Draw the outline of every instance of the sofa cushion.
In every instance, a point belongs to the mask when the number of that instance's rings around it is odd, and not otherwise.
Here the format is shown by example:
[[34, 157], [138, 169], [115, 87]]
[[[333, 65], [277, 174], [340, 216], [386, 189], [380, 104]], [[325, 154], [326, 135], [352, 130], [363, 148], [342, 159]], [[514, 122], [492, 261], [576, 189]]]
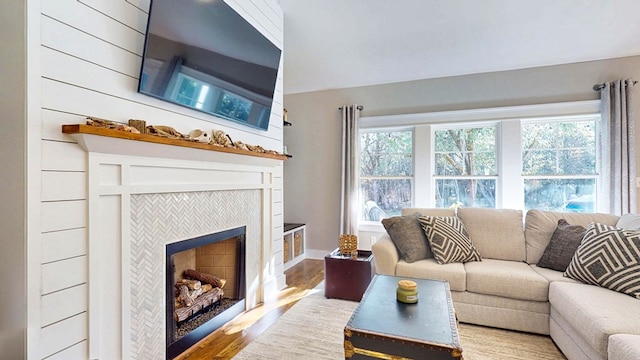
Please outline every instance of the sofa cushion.
[[[555, 281], [560, 281], [580, 284], [581, 282], [564, 276], [564, 272], [554, 270], [546, 268], [539, 267], [536, 265], [529, 265], [535, 272], [542, 276], [550, 282]], [[377, 267], [377, 261], [376, 264]]]
[[565, 272], [565, 276], [590, 284], [602, 286], [640, 299], [640, 230], [622, 230], [614, 227], [596, 223], [588, 224], [586, 233], [570, 264]]
[[573, 329], [586, 343], [591, 345], [603, 359], [607, 359], [607, 347], [609, 336], [614, 334], [623, 333], [640, 335], [640, 301], [628, 296], [601, 287], [579, 283], [552, 282], [549, 287], [549, 301], [552, 307]]
[[490, 259], [483, 259], [483, 262], [470, 262], [464, 264], [465, 270], [467, 274], [466, 284], [467, 290], [476, 293], [491, 295], [502, 296], [509, 298], [526, 300], [541, 301], [547, 301], [548, 297], [548, 281], [542, 276], [536, 273], [527, 263], [520, 262]]
[[523, 229], [522, 214], [521, 210], [501, 209], [469, 208], [459, 208], [457, 212], [469, 234], [471, 240], [476, 247], [483, 258], [506, 260], [521, 261], [525, 260], [525, 241]]
[[444, 216], [442, 217], [456, 216], [455, 209], [443, 208], [403, 208], [401, 211], [401, 215], [411, 215], [417, 213], [424, 216]]
[[570, 225], [565, 219], [560, 219], [556, 229], [540, 260], [537, 264], [538, 267], [542, 267], [564, 272], [571, 261], [573, 256], [581, 242], [586, 230], [585, 228], [579, 225]]
[[428, 239], [434, 257], [439, 264], [444, 264], [456, 262], [479, 261], [482, 259], [476, 249], [470, 240], [468, 234], [459, 218], [455, 217], [421, 216], [419, 220]]
[[398, 251], [402, 259], [410, 263], [415, 261], [432, 257], [428, 241], [418, 219], [419, 215], [415, 214], [414, 215], [398, 216], [383, 219], [382, 223]]
[[550, 240], [553, 233], [556, 229], [558, 220], [565, 219], [569, 224], [585, 226], [592, 222], [597, 222], [609, 225], [615, 225], [619, 217], [615, 215], [595, 213], [567, 213], [537, 210], [529, 210], [526, 215], [525, 220], [526, 261], [530, 264], [536, 264], [541, 257]]
[[550, 307], [549, 319], [550, 329], [550, 336], [553, 341], [567, 358], [573, 360], [606, 360], [595, 349], [593, 345], [587, 342], [580, 334], [575, 331], [570, 323], [561, 316], [555, 308]]
[[432, 258], [430, 259], [420, 260], [413, 263], [408, 263], [404, 261], [399, 261], [396, 266], [396, 276], [405, 277], [410, 277], [428, 279], [441, 280], [449, 282], [451, 291], [466, 291], [466, 275], [463, 264], [461, 263], [438, 264], [436, 260]]
[[[482, 294], [467, 291], [463, 292], [456, 292], [452, 291], [452, 298], [455, 306], [457, 302], [475, 305], [486, 309], [491, 308], [496, 308], [515, 312], [524, 311], [522, 312], [543, 314], [548, 316], [550, 308], [548, 301], [543, 302], [509, 298], [501, 296]], [[510, 319], [516, 321], [518, 320], [512, 319]]]
[[[508, 298], [499, 296], [480, 294], [469, 292], [452, 292], [451, 293], [454, 304], [456, 316], [461, 322], [513, 330], [549, 335], [549, 303]], [[483, 357], [479, 359], [500, 359], [505, 357]], [[514, 352], [509, 359], [520, 359]], [[476, 358], [465, 355], [464, 359], [474, 359]], [[496, 342], [494, 346], [500, 346]]]
[[623, 214], [618, 220], [615, 226], [618, 228], [623, 229], [633, 229], [637, 230], [640, 229], [640, 214]]
[[640, 359], [640, 335], [622, 334], [616, 334], [609, 337], [608, 344], [608, 359], [623, 360], [636, 360]]

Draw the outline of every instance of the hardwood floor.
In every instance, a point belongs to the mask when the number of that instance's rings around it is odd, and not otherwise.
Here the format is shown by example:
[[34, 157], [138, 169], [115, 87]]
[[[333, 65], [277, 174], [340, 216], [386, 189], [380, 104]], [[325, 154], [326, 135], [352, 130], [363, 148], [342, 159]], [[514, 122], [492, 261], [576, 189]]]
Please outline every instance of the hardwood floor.
[[230, 322], [226, 324], [176, 358], [180, 360], [186, 359], [197, 360], [230, 359], [248, 344], [255, 339], [310, 290], [317, 286], [324, 278], [324, 260], [305, 259], [285, 272], [287, 279], [288, 286], [280, 292], [276, 298], [240, 315]]

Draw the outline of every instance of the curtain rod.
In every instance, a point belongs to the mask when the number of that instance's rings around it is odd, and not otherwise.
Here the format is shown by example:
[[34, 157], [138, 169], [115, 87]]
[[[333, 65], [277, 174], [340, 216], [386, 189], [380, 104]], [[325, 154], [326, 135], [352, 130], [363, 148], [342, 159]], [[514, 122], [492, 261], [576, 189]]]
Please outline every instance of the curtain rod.
[[[358, 105], [357, 108], [357, 109], [362, 111], [364, 108], [362, 105]], [[338, 110], [342, 110], [343, 108], [344, 107], [339, 107]]]
[[[603, 83], [601, 84], [596, 84], [593, 86], [593, 90], [595, 91], [599, 91], [603, 89], [605, 86], [605, 84]], [[634, 80], [633, 83], [633, 85], [637, 84], [637, 81]]]

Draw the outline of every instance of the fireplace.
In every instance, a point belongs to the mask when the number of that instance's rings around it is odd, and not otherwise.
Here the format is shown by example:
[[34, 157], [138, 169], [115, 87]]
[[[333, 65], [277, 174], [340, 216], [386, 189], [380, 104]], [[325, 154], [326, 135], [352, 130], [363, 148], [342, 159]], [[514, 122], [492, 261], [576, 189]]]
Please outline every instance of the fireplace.
[[243, 226], [165, 245], [166, 247], [166, 359], [172, 359], [245, 310], [245, 241], [246, 227]]
[[[173, 330], [173, 317], [168, 319], [173, 304], [167, 302], [167, 245], [237, 228], [246, 228], [244, 247], [244, 276], [236, 276], [245, 284], [236, 288], [244, 290], [244, 302], [239, 302], [238, 311], [248, 311], [274, 295], [284, 284], [283, 266], [281, 261], [282, 237], [282, 161], [273, 159], [139, 142], [84, 134], [76, 136], [78, 142], [88, 153], [88, 252], [90, 259], [87, 268], [87, 297], [88, 359], [167, 359], [188, 346], [179, 341], [175, 352], [168, 354], [167, 336], [169, 319]], [[235, 316], [226, 311], [213, 319], [223, 323]], [[230, 298], [232, 283], [225, 284], [225, 296]], [[193, 334], [197, 335], [204, 329], [199, 326]], [[207, 334], [214, 330], [205, 328]]]

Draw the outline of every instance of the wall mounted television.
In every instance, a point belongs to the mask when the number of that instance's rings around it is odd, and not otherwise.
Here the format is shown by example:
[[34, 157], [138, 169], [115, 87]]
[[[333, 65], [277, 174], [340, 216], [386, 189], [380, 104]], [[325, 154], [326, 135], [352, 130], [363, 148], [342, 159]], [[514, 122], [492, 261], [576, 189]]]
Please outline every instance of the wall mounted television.
[[281, 54], [280, 49], [222, 0], [151, 0], [138, 91], [147, 95], [259, 129], [266, 130], [268, 127]]

